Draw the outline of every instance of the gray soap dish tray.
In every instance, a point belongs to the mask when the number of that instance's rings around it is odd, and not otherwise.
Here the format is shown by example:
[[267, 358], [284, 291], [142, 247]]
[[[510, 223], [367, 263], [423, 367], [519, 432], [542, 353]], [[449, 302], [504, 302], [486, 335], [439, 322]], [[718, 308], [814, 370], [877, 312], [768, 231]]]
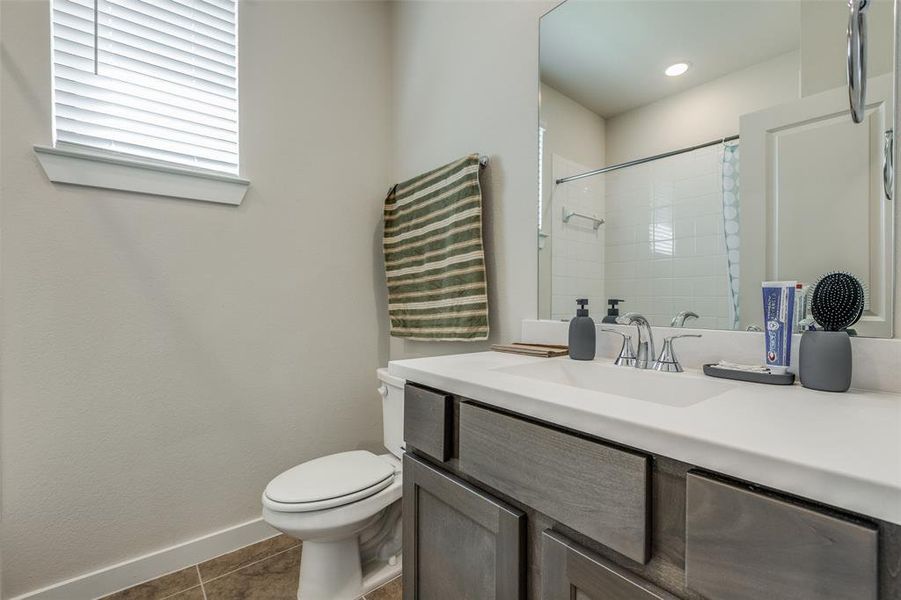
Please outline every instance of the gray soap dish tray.
[[795, 373], [790, 373], [780, 374], [743, 371], [718, 367], [716, 364], [703, 364], [703, 373], [708, 376], [735, 380], [749, 382], [779, 385], [792, 385], [795, 380]]

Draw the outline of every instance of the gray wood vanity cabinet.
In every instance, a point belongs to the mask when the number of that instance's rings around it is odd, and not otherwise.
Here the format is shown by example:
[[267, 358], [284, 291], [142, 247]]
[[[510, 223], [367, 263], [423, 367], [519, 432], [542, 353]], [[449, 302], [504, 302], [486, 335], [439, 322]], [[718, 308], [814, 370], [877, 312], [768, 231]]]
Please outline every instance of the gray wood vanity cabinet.
[[409, 383], [406, 396], [404, 483], [404, 600], [901, 600], [901, 526], [851, 514], [645, 452]]

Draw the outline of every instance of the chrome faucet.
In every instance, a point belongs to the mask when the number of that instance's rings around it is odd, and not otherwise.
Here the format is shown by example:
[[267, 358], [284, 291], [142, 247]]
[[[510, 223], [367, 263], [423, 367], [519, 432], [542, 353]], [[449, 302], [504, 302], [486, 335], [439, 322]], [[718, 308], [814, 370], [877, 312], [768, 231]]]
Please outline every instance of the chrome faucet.
[[677, 327], [681, 328], [685, 326], [685, 321], [690, 318], [694, 318], [695, 319], [700, 318], [698, 314], [692, 311], [688, 310], [683, 310], [673, 317], [671, 323], [671, 327]]
[[656, 357], [652, 330], [649, 322], [644, 316], [638, 313], [630, 312], [621, 317], [618, 321], [624, 324], [632, 325], [636, 325], [638, 333], [637, 344], [637, 348], [635, 358], [635, 368], [647, 369], [652, 367]]

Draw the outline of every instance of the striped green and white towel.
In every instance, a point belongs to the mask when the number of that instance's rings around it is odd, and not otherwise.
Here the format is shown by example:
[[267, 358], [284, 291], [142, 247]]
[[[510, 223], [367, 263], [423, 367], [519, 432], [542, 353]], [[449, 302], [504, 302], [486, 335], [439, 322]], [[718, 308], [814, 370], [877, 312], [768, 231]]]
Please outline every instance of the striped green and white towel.
[[479, 155], [473, 154], [394, 186], [385, 200], [384, 252], [392, 336], [423, 340], [460, 341], [486, 340], [489, 332], [486, 276], [482, 238], [481, 195], [479, 180]]

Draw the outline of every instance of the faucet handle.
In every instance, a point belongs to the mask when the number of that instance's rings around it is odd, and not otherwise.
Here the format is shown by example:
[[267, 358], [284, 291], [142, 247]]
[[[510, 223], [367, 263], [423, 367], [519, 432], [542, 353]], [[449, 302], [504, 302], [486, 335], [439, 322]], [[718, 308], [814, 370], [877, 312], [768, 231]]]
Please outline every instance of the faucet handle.
[[612, 328], [599, 328], [599, 331], [619, 335], [624, 339], [618, 357], [613, 363], [618, 366], [623, 366], [634, 367], [636, 359], [635, 353], [633, 348], [631, 335], [622, 332]]
[[676, 356], [674, 350], [674, 340], [681, 338], [699, 338], [704, 337], [700, 334], [682, 334], [670, 336], [664, 338], [664, 345], [662, 350], [653, 367], [653, 370], [667, 372], [683, 372], [683, 369]]
[[619, 330], [613, 328], [605, 327], [598, 328], [599, 331], [611, 333], [619, 335], [625, 338], [631, 338], [631, 336]]

